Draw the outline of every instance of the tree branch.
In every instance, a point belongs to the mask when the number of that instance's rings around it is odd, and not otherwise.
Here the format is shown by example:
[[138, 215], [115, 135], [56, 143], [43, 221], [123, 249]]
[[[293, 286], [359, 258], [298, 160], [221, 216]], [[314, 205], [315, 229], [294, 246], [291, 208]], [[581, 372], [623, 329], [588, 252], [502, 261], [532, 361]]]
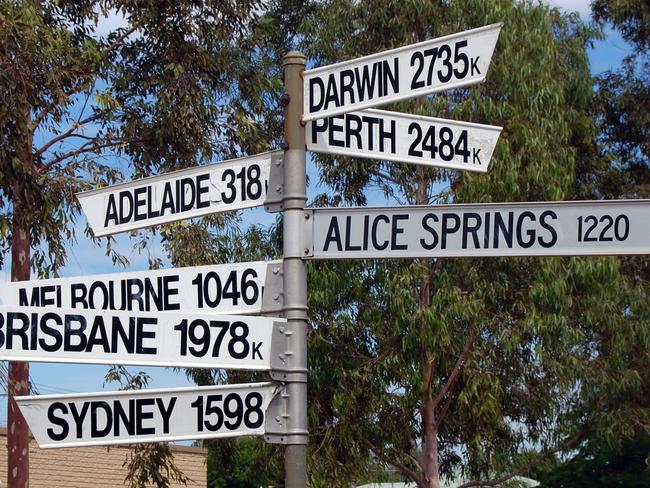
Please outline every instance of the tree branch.
[[476, 330], [472, 329], [464, 346], [464, 348], [456, 363], [444, 387], [434, 400], [434, 408], [438, 407], [440, 403], [450, 391], [454, 388], [460, 377], [460, 374], [463, 370], [465, 366], [473, 344], [476, 337]]
[[378, 458], [387, 463], [392, 465], [413, 481], [417, 483], [421, 478], [412, 470], [398, 461], [389, 459], [382, 453], [380, 449], [375, 446], [369, 441], [365, 438], [361, 443], [367, 448], [371, 450]]
[[583, 429], [554, 448], [549, 450], [544, 451], [523, 466], [512, 473], [493, 480], [477, 480], [465, 483], [456, 487], [457, 488], [488, 487], [496, 486], [509, 480], [516, 476], [525, 474], [542, 461], [558, 452], [566, 449], [583, 438], [586, 433], [586, 429]]
[[45, 144], [33, 154], [35, 158], [43, 154], [48, 149], [56, 143], [69, 137], [78, 137], [92, 139], [82, 135], [74, 133], [79, 127], [99, 118], [97, 115], [93, 115], [72, 125], [67, 131], [63, 133], [58, 136], [53, 138]]
[[[140, 22], [136, 22], [131, 28], [127, 30], [110, 45], [103, 54], [104, 59], [110, 54], [121, 45], [122, 45], [128, 36], [129, 36], [139, 28], [141, 24]], [[33, 120], [34, 124], [33, 127], [34, 131], [43, 121], [51, 111], [59, 105], [61, 105], [57, 100], [44, 107]], [[83, 90], [87, 83], [80, 83], [72, 88], [63, 95], [68, 99], [73, 95]], [[87, 76], [91, 76], [90, 72]]]
[[107, 143], [89, 146], [87, 144], [78, 149], [61, 155], [48, 162], [39, 167], [38, 173], [43, 174], [57, 164], [67, 159], [86, 153], [95, 152], [95, 151], [109, 147], [113, 147], [121, 145], [134, 144], [143, 141], [139, 140], [131, 140], [129, 141], [120, 140], [116, 141], [112, 141]]

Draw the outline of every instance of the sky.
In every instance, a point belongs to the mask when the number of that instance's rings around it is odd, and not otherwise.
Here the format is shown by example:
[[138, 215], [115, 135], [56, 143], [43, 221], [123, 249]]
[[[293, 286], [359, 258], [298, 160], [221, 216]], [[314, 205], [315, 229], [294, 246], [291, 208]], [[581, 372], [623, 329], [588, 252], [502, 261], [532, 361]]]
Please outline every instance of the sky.
[[[109, 368], [105, 365], [75, 365], [44, 363], [30, 363], [30, 374], [39, 392], [43, 394], [87, 392], [117, 389], [116, 385], [105, 385], [103, 378]], [[78, 226], [78, 242], [70, 247], [68, 263], [60, 272], [62, 277], [95, 274], [121, 271], [114, 267], [109, 258], [103, 255], [102, 248], [94, 246], [83, 234], [85, 220], [81, 215]], [[597, 74], [609, 69], [616, 69], [624, 57], [630, 53], [630, 48], [614, 30], [607, 29], [605, 39], [596, 43], [589, 53], [592, 73]], [[147, 371], [151, 377], [150, 387], [160, 388], [186, 386], [190, 384], [184, 374], [174, 372], [167, 368], [153, 367], [147, 368], [133, 367], [132, 371]], [[148, 266], [148, 255], [134, 252], [128, 238], [123, 235], [117, 237], [116, 249], [130, 258], [129, 271], [147, 270]], [[589, 18], [589, 2], [585, 0], [551, 0], [551, 4], [567, 11], [576, 11], [584, 18]], [[263, 209], [244, 210], [242, 214], [244, 222], [261, 224], [267, 226], [275, 222], [275, 215], [266, 213]], [[118, 16], [111, 16], [99, 26], [108, 31], [124, 21]], [[6, 397], [0, 397], [0, 425], [6, 424]], [[10, 280], [10, 263], [8, 258], [6, 267], [0, 271], [0, 283]], [[153, 255], [164, 258], [164, 253], [161, 245], [153, 242], [151, 251]], [[310, 197], [323, 190], [312, 181], [309, 191]], [[309, 174], [316, 175], [313, 166]], [[380, 200], [373, 204], [383, 204]]]

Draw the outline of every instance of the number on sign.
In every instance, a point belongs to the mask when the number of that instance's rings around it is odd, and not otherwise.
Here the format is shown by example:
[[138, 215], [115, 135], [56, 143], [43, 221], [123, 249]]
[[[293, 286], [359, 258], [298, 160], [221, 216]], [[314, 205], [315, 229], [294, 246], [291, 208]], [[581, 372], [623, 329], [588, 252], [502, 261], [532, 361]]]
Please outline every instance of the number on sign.
[[[434, 73], [436, 73], [439, 81], [443, 83], [449, 82], [453, 76], [460, 80], [466, 77], [469, 72], [473, 75], [476, 73], [480, 74], [477, 63], [478, 57], [470, 59], [461, 49], [467, 47], [467, 40], [454, 42], [453, 55], [452, 61], [452, 49], [450, 45], [446, 44], [442, 44], [441, 46], [414, 52], [410, 61], [410, 66], [415, 68], [415, 72], [410, 86], [413, 90], [430, 86], [434, 83]], [[441, 59], [442, 67], [435, 72], [436, 59]], [[426, 78], [422, 75], [426, 67]]]
[[260, 290], [254, 278], [258, 277], [257, 272], [251, 268], [247, 268], [241, 274], [239, 280], [237, 270], [231, 271], [226, 279], [225, 284], [222, 284], [221, 278], [217, 272], [209, 272], [204, 275], [200, 272], [192, 282], [197, 287], [198, 307], [201, 308], [206, 304], [209, 308], [217, 308], [223, 299], [231, 300], [232, 304], [236, 306], [241, 298], [246, 305], [252, 305], [256, 303], [259, 297]]
[[454, 142], [454, 135], [452, 129], [448, 127], [442, 127], [436, 133], [436, 126], [430, 125], [423, 138], [422, 126], [418, 122], [414, 122], [409, 125], [408, 131], [409, 135], [415, 134], [415, 138], [409, 148], [408, 155], [418, 157], [424, 157], [424, 151], [426, 151], [431, 159], [435, 159], [438, 154], [443, 161], [452, 161], [456, 155], [463, 157], [463, 162], [467, 163], [470, 155], [468, 147], [468, 134], [467, 130], [462, 130], [459, 135], [458, 139]]
[[259, 199], [262, 194], [262, 184], [260, 180], [261, 172], [259, 165], [253, 164], [247, 167], [243, 167], [236, 174], [234, 169], [227, 169], [222, 174], [222, 181], [226, 183], [227, 192], [222, 192], [221, 196], [224, 203], [229, 204], [234, 202], [237, 198], [237, 188], [236, 181], [239, 180], [240, 197], [242, 201]]
[[[251, 351], [252, 343], [253, 360], [257, 354], [261, 357], [259, 350], [261, 343], [248, 341], [249, 327], [244, 321], [235, 321], [231, 323], [226, 321], [214, 320], [207, 322], [202, 319], [196, 319], [189, 323], [186, 319], [174, 326], [174, 330], [180, 332], [181, 336], [180, 347], [180, 354], [185, 357], [188, 352], [195, 357], [204, 357], [212, 344], [212, 329], [217, 329], [212, 350], [212, 358], [219, 357], [224, 338], [227, 332], [230, 337], [227, 344], [227, 349], [229, 356], [235, 359], [245, 359]], [[191, 344], [188, 348], [188, 339]]]
[[584, 217], [578, 216], [578, 242], [612, 242], [615, 238], [618, 242], [626, 240], [629, 234], [629, 218], [625, 215], [619, 215], [615, 218], [609, 215], [604, 215], [599, 218], [592, 215]]
[[247, 428], [252, 429], [260, 427], [264, 420], [264, 413], [261, 408], [263, 401], [262, 395], [257, 392], [248, 393], [243, 400], [240, 394], [234, 392], [224, 396], [219, 394], [200, 396], [190, 405], [197, 411], [197, 429], [199, 433], [205, 430], [212, 432], [220, 430], [224, 425], [227, 430], [237, 430], [243, 422]]

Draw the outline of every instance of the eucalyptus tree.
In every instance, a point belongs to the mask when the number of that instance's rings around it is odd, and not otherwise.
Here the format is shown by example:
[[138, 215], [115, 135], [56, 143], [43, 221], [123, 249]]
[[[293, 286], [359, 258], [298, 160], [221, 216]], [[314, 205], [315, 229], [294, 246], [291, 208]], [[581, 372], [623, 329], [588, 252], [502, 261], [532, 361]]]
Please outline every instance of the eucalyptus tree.
[[[230, 1], [189, 1], [167, 2], [127, 0], [38, 1], [24, 0], [3, 0], [0, 4], [0, 243], [3, 255], [11, 248], [12, 281], [54, 274], [66, 261], [66, 246], [76, 238], [78, 208], [73, 195], [78, 191], [126, 177], [137, 177], [267, 148], [278, 119], [267, 113], [270, 104], [257, 94], [272, 92], [280, 81], [260, 68], [266, 61], [257, 55], [251, 34], [259, 7], [258, 0]], [[9, 411], [9, 486], [23, 486], [28, 472], [27, 428], [12, 398], [28, 391], [27, 364], [10, 364]], [[225, 219], [204, 219], [196, 225], [219, 233]], [[124, 265], [125, 258], [112, 251], [110, 239], [105, 240], [105, 252]]]
[[[423, 487], [439, 487], [441, 477], [468, 479], [462, 486], [493, 486], [577, 445], [594, 428], [615, 439], [648, 426], [647, 409], [635, 407], [645, 390], [642, 374], [648, 363], [647, 297], [644, 288], [627, 279], [617, 258], [485, 258], [315, 263], [310, 273], [310, 310], [314, 330], [310, 342], [310, 391], [313, 444], [311, 471], [315, 486], [357, 478], [369, 464], [369, 456], [397, 469], [404, 477]], [[505, 22], [484, 84], [386, 107], [391, 110], [504, 126], [488, 174], [461, 173], [393, 163], [318, 156], [320, 175], [336, 194], [323, 196], [315, 204], [367, 204], [369, 191], [377, 188], [394, 203], [412, 204], [575, 199], [599, 164], [595, 123], [591, 108], [593, 93], [586, 48], [600, 33], [576, 18], [537, 3], [506, 1], [425, 2], [343, 1], [318, 2], [303, 24], [302, 47], [318, 66], [497, 22]]]

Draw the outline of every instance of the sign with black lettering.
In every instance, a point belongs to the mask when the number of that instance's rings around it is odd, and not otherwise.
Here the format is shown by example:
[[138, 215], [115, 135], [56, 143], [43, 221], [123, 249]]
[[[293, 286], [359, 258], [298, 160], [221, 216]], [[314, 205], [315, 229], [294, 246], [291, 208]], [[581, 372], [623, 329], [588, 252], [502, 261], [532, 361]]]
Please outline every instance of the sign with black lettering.
[[483, 81], [486, 75], [502, 24], [499, 23], [343, 62], [304, 71], [305, 93], [303, 115], [305, 121], [331, 116], [449, 89], [462, 87]]
[[362, 158], [387, 160], [463, 170], [486, 172], [500, 133], [500, 127], [369, 109], [357, 112], [351, 112], [308, 122], [306, 126], [307, 149], [315, 152]]
[[327, 259], [344, 258], [473, 257], [498, 256], [630, 255], [650, 253], [650, 227], [647, 222], [650, 211], [650, 200], [603, 201], [473, 204], [422, 206], [313, 209], [313, 218], [306, 220], [306, 225], [312, 225], [313, 243], [309, 258]]
[[282, 157], [282, 152], [270, 152], [254, 156], [181, 170], [112, 186], [79, 193], [77, 197], [91, 228], [97, 237], [214, 213], [264, 205], [267, 195], [272, 162]]
[[273, 383], [252, 383], [239, 385], [93, 393], [66, 395], [17, 396], [16, 400], [39, 446], [46, 448], [189, 440], [264, 435], [267, 409], [273, 398], [281, 388]]
[[28, 307], [0, 306], [0, 360], [75, 363], [113, 364], [263, 370], [271, 369], [271, 344], [274, 331], [285, 323], [283, 319], [260, 317], [168, 312], [164, 313], [81, 310]]
[[282, 261], [255, 262], [120, 273], [114, 273], [76, 277], [4, 283], [0, 292], [0, 305], [96, 310], [110, 310], [136, 312], [154, 312], [169, 311], [198, 313], [205, 312], [224, 314], [252, 314], [280, 311], [282, 306]]

